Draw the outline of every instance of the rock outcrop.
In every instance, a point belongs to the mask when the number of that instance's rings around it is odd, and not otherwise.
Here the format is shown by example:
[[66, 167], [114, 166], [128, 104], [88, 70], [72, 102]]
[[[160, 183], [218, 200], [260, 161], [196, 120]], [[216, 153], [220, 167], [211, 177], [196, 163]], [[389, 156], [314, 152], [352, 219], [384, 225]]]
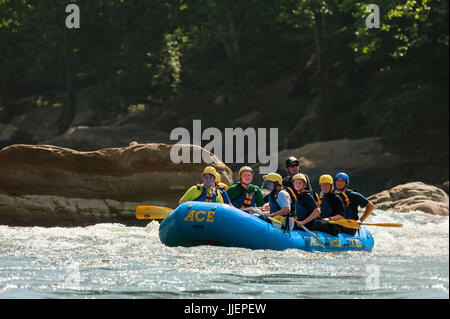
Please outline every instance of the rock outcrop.
[[440, 215], [449, 216], [449, 197], [442, 189], [419, 182], [411, 182], [404, 184], [398, 185], [390, 189], [371, 196], [369, 198], [375, 205], [375, 209], [390, 209], [403, 212], [417, 210], [436, 215]]
[[[205, 165], [213, 165], [221, 175], [224, 182], [230, 184], [232, 173], [227, 166], [218, 160], [216, 156], [200, 148], [204, 157], [213, 164], [174, 164], [169, 157], [173, 145], [163, 144], [142, 144], [132, 143], [129, 147], [104, 149], [90, 152], [82, 152], [50, 145], [13, 145], [0, 150], [0, 224], [16, 225], [67, 226], [85, 225], [103, 222], [112, 222], [133, 223], [135, 219], [135, 209], [137, 205], [156, 205], [174, 207], [178, 204], [178, 200], [189, 186], [201, 182], [201, 173]], [[184, 145], [191, 150], [199, 146]]]
[[366, 195], [374, 194], [397, 185], [417, 180], [430, 184], [439, 184], [443, 182], [439, 177], [448, 176], [448, 165], [438, 165], [434, 163], [424, 163], [415, 158], [410, 158], [388, 150], [383, 143], [382, 139], [377, 137], [370, 137], [356, 140], [346, 139], [334, 140], [307, 144], [300, 148], [283, 150], [279, 152], [279, 171], [285, 173], [284, 160], [289, 156], [295, 156], [300, 159], [301, 171], [308, 174], [315, 189], [319, 189], [318, 180], [321, 174], [329, 174], [333, 176], [340, 171], [344, 171], [350, 175], [350, 187]]
[[155, 130], [152, 126], [132, 123], [116, 123], [107, 125], [95, 126], [76, 126], [72, 127], [63, 134], [44, 141], [42, 144], [46, 144], [84, 151], [91, 151], [106, 148], [110, 148], [123, 147], [129, 144], [129, 141], [137, 138], [145, 143], [169, 143], [169, 133]]

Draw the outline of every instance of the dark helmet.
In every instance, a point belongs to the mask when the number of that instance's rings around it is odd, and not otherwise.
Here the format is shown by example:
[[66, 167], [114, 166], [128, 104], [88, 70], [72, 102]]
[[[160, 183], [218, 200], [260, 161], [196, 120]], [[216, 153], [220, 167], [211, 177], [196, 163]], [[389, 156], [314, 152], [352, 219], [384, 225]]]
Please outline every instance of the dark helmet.
[[299, 160], [295, 157], [291, 156], [292, 157], [288, 157], [285, 161], [285, 167], [287, 167], [291, 165], [291, 164], [297, 162], [295, 163], [299, 164]]

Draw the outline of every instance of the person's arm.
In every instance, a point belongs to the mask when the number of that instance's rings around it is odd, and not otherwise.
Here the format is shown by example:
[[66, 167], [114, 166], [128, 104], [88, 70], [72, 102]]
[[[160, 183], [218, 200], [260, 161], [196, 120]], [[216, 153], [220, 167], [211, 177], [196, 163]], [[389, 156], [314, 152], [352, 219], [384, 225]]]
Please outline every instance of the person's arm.
[[320, 216], [320, 209], [317, 204], [312, 194], [311, 195], [307, 195], [302, 199], [302, 203], [311, 211], [312, 211], [310, 215], [302, 221], [296, 222], [300, 225], [303, 225], [311, 221]]
[[297, 224], [302, 225], [304, 225], [311, 221], [320, 216], [320, 208], [316, 208], [309, 216], [302, 221], [298, 221]]
[[265, 205], [265, 201], [263, 196], [261, 190], [260, 191], [259, 187], [255, 193], [255, 201], [256, 207], [263, 207]]
[[371, 201], [368, 201], [366, 205], [365, 211], [364, 211], [363, 215], [359, 218], [358, 222], [361, 223], [369, 217], [369, 216], [372, 212], [375, 206], [374, 205]]
[[344, 216], [340, 214], [337, 214], [329, 218], [329, 220], [334, 221], [342, 219], [346, 219], [345, 218]]
[[192, 186], [191, 188], [186, 191], [186, 192], [179, 201], [179, 203], [180, 205], [185, 202], [196, 199], [196, 194], [197, 186]]
[[223, 200], [225, 204], [229, 204], [229, 205], [233, 206], [228, 195], [226, 190], [224, 188], [221, 193]]
[[284, 216], [286, 215], [291, 211], [290, 207], [285, 207], [280, 210], [273, 213], [266, 214], [268, 215], [266, 216], [272, 217], [282, 215], [280, 216]]

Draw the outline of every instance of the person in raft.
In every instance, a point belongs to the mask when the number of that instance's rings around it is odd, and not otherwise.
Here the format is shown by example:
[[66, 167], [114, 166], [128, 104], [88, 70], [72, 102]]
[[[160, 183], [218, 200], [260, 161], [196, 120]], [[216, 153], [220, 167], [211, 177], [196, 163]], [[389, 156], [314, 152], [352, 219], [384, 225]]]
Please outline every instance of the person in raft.
[[[285, 164], [286, 170], [288, 174], [283, 180], [283, 185], [285, 188], [289, 187], [294, 190], [293, 181], [293, 176], [294, 176], [299, 173], [300, 166], [299, 165], [299, 161], [296, 157], [290, 156], [292, 157], [288, 157], [285, 161]], [[310, 183], [309, 177], [305, 174], [302, 174], [306, 177], [307, 181], [307, 186], [306, 190], [313, 191], [312, 186]]]
[[228, 195], [227, 192], [228, 186], [225, 184], [221, 182], [221, 178], [220, 174], [216, 171], [215, 176], [215, 181], [214, 186], [217, 192], [220, 192], [221, 195], [225, 204], [227, 204], [232, 205]]
[[[355, 220], [361, 223], [368, 218], [368, 217], [372, 212], [374, 208], [374, 204], [361, 194], [355, 191], [348, 188], [349, 180], [349, 175], [343, 172], [339, 172], [335, 177], [335, 183], [337, 190], [343, 193], [348, 197], [349, 201], [349, 206], [345, 208], [345, 218]], [[353, 235], [356, 233], [357, 229], [344, 228], [343, 231], [348, 234]], [[358, 214], [358, 207], [365, 207], [365, 210], [363, 214], [359, 219]]]
[[263, 176], [266, 186], [270, 190], [269, 199], [269, 204], [265, 204], [262, 210], [262, 213], [269, 217], [284, 216], [281, 228], [286, 232], [293, 230], [294, 226], [294, 216], [293, 201], [290, 194], [285, 190], [282, 183], [282, 178], [280, 174], [274, 173], [270, 173], [267, 175]]
[[234, 207], [248, 211], [249, 208], [254, 207], [261, 207], [264, 205], [264, 201], [263, 196], [259, 187], [255, 185], [251, 184], [254, 176], [254, 173], [251, 167], [247, 166], [240, 167], [238, 174], [239, 182], [235, 183], [234, 185], [230, 186], [227, 192], [232, 204]]
[[342, 197], [342, 193], [335, 191], [333, 187], [334, 184], [332, 176], [326, 174], [319, 177], [319, 183], [321, 188], [321, 192], [319, 201], [320, 211], [320, 215], [322, 222], [322, 224], [314, 230], [318, 230], [329, 233], [335, 236], [342, 231], [342, 227], [338, 225], [328, 223], [328, 221], [333, 221], [343, 219], [345, 215], [345, 205]]
[[216, 177], [216, 171], [214, 167], [208, 165], [203, 171], [202, 175], [203, 183], [192, 186], [182, 197], [179, 201], [180, 206], [183, 202], [192, 201], [198, 201], [213, 202], [224, 203], [222, 195], [215, 189], [214, 185]]
[[311, 191], [307, 190], [308, 186], [308, 182], [307, 178], [304, 174], [300, 174], [300, 173], [293, 176], [292, 181], [294, 188], [293, 192], [294, 192], [296, 200], [294, 205], [295, 211], [294, 216], [295, 214], [296, 223], [294, 229], [302, 229], [301, 225], [305, 226], [308, 230], [314, 230], [317, 225], [318, 218], [320, 215], [320, 209]]

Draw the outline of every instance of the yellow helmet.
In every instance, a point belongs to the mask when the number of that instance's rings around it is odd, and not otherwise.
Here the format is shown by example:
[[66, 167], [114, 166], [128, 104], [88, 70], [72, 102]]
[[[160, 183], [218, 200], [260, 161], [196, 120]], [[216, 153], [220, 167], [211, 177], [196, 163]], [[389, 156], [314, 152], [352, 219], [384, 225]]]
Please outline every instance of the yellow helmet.
[[216, 171], [214, 175], [215, 175], [215, 182], [219, 184], [220, 182], [221, 184], [221, 175]]
[[265, 181], [277, 182], [277, 183], [281, 185], [282, 183], [282, 179], [281, 175], [280, 175], [276, 173], [270, 173], [265, 176]]
[[333, 185], [333, 177], [330, 175], [327, 174], [320, 176], [319, 180], [319, 184], [325, 183]]
[[202, 175], [209, 174], [211, 174], [215, 176], [216, 172], [215, 168], [211, 166], [207, 166], [203, 171]]
[[308, 183], [306, 176], [304, 174], [298, 173], [299, 174], [295, 174], [292, 179], [292, 181], [296, 180], [297, 179], [303, 180], [306, 186]]
[[244, 171], [250, 171], [253, 175], [254, 173], [251, 167], [247, 166], [242, 166], [244, 167], [241, 167], [238, 174], [239, 178], [240, 178], [241, 173]]

